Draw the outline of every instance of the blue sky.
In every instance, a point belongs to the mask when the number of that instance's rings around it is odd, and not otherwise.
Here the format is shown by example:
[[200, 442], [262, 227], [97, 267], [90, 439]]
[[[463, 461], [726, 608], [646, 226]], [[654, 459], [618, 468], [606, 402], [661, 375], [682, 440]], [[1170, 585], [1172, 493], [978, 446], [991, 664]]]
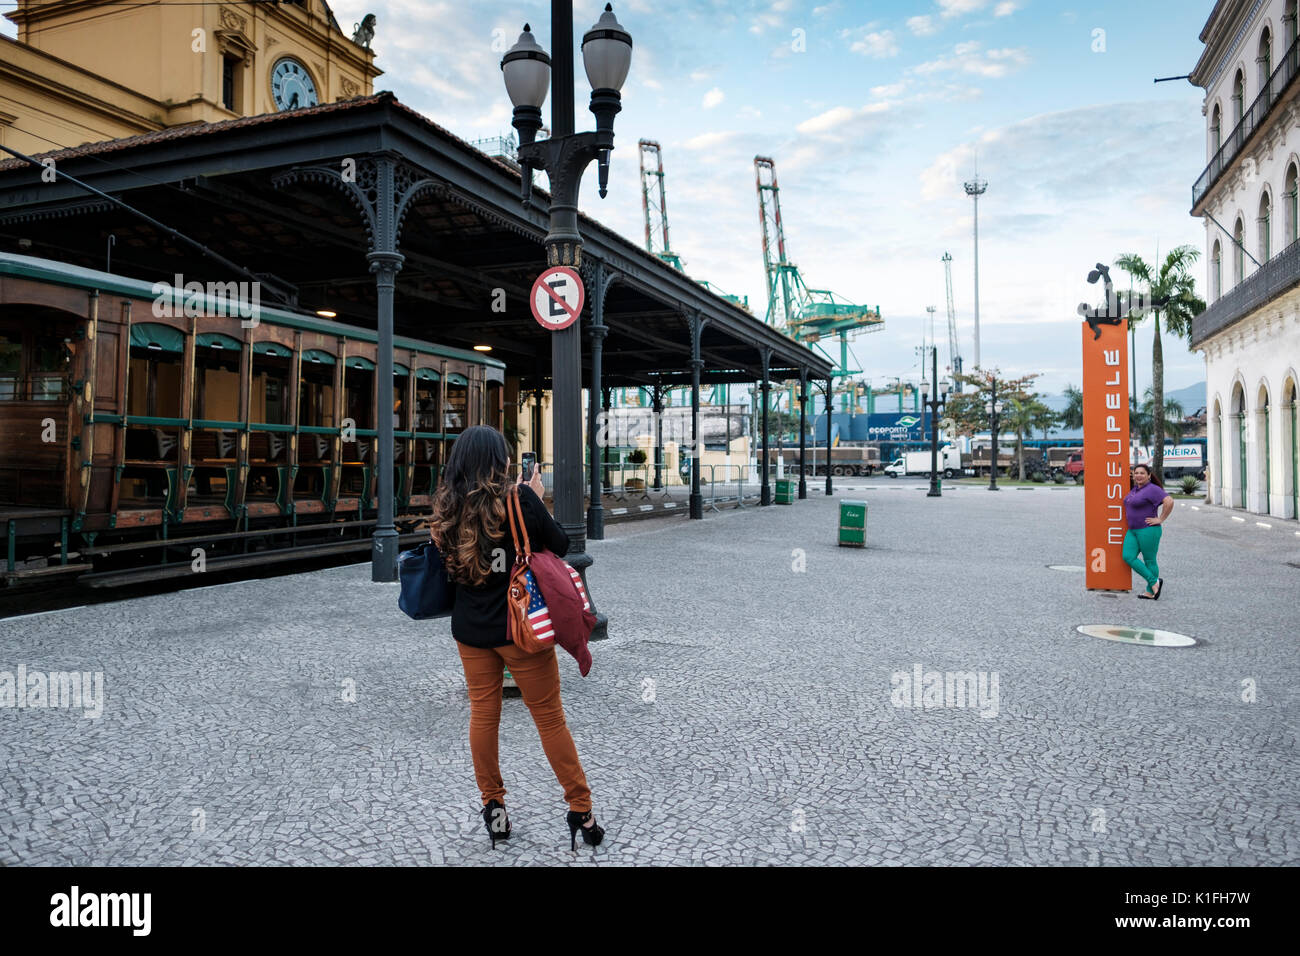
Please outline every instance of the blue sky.
[[[973, 171], [976, 148], [988, 191], [981, 203], [981, 358], [1013, 373], [1041, 372], [1040, 389], [1054, 391], [1081, 378], [1077, 303], [1095, 291], [1083, 281], [1089, 266], [1132, 250], [1150, 258], [1183, 242], [1203, 246], [1203, 227], [1188, 215], [1191, 186], [1205, 164], [1201, 92], [1185, 81], [1152, 84], [1153, 77], [1188, 73], [1202, 50], [1198, 38], [1212, 0], [1071, 3], [1058, 0], [928, 0], [873, 2], [777, 0], [623, 0], [614, 10], [634, 38], [633, 64], [619, 114], [609, 196], [600, 201], [592, 181], [583, 186], [583, 210], [639, 242], [643, 236], [636, 140], [655, 139], [663, 145], [672, 243], [691, 274], [748, 298], [760, 315], [766, 303], [752, 157], [759, 153], [776, 159], [789, 255], [812, 285], [882, 309], [886, 328], [854, 339], [857, 364], [873, 382], [918, 376], [916, 351], [927, 328], [925, 306], [936, 305], [942, 364], [947, 360], [942, 254], [951, 252], [959, 334], [968, 366], [973, 352], [972, 205], [960, 185]], [[377, 13], [378, 84], [467, 139], [509, 132], [509, 106], [498, 71], [501, 41], [513, 43], [525, 20], [550, 50], [549, 3], [338, 0], [333, 9], [348, 28], [367, 10]], [[1204, 379], [1202, 359], [1174, 343], [1166, 345], [1166, 387], [1177, 388]], [[603, 2], [575, 0], [575, 29], [579, 34], [594, 21]], [[1139, 385], [1149, 382], [1150, 332], [1138, 336]], [[579, 119], [585, 119], [586, 82], [578, 65]]]
[[[1080, 379], [1078, 302], [1096, 293], [1083, 279], [1092, 264], [1132, 250], [1150, 259], [1180, 243], [1203, 247], [1204, 227], [1188, 215], [1191, 186], [1205, 164], [1201, 91], [1182, 81], [1153, 85], [1152, 78], [1189, 73], [1202, 49], [1197, 38], [1213, 0], [930, 0], [854, 2], [847, 0], [621, 0], [614, 11], [635, 39], [632, 66], [618, 119], [608, 198], [598, 198], [593, 167], [583, 187], [582, 209], [639, 243], [644, 238], [636, 141], [653, 138], [663, 145], [673, 246], [691, 275], [748, 298], [761, 317], [766, 301], [752, 157], [759, 153], [776, 159], [789, 255], [812, 285], [882, 309], [886, 327], [853, 340], [857, 364], [873, 382], [918, 377], [917, 347], [926, 331], [926, 305], [936, 305], [941, 365], [947, 361], [943, 252], [951, 252], [960, 345], [969, 367], [973, 350], [972, 205], [960, 186], [972, 174], [976, 149], [988, 190], [980, 205], [981, 348], [983, 363], [1010, 373], [1040, 372], [1039, 389], [1052, 392]], [[392, 89], [402, 101], [467, 139], [509, 133], [510, 110], [498, 70], [501, 54], [528, 20], [544, 47], [551, 50], [549, 1], [333, 0], [334, 12], [347, 31], [367, 12], [376, 13], [377, 89]], [[1166, 341], [1166, 386], [1175, 389], [1204, 379], [1201, 357]], [[574, 0], [577, 34], [595, 21], [604, 0]], [[1138, 333], [1139, 386], [1149, 383], [1150, 333]], [[580, 61], [577, 68], [579, 122], [590, 121]]]

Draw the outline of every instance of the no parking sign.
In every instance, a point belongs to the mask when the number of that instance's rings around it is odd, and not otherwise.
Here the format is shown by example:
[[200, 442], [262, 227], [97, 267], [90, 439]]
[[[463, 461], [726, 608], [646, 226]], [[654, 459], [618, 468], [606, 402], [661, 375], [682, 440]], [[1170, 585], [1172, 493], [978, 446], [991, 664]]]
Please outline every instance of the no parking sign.
[[574, 269], [566, 267], [552, 267], [543, 272], [537, 279], [532, 288], [531, 304], [532, 314], [540, 326], [551, 331], [563, 330], [573, 324], [581, 313], [585, 300], [585, 290], [580, 277]]

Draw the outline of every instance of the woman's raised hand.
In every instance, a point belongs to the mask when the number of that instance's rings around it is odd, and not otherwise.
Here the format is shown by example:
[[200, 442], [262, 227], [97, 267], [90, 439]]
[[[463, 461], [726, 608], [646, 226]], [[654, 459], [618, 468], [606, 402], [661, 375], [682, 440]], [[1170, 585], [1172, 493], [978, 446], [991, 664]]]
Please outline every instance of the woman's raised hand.
[[535, 464], [527, 486], [531, 488], [538, 498], [544, 500], [544, 488], [540, 474], [540, 465]]

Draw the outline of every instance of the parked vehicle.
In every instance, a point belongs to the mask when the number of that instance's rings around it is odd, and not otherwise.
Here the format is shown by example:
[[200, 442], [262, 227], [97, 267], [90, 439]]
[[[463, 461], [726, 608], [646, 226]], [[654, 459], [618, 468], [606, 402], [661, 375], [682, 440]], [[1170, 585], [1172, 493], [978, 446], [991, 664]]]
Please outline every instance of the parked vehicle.
[[[905, 475], [930, 475], [933, 455], [928, 451], [906, 452], [883, 469], [889, 477], [895, 478]], [[970, 457], [962, 455], [958, 449], [950, 445], [939, 449], [936, 464], [939, 471], [946, 479], [961, 474], [972, 473]]]
[[[831, 474], [836, 477], [849, 476], [871, 476], [882, 468], [879, 445], [839, 445], [831, 448], [830, 457]], [[779, 450], [775, 448], [769, 448], [769, 463], [774, 469], [778, 455], [783, 461], [783, 468], [797, 475], [801, 465], [799, 449], [797, 445]], [[806, 450], [807, 461], [803, 468], [804, 475], [825, 475], [827, 462], [825, 446], [819, 448], [809, 445]]]
[[[991, 458], [989, 445], [980, 445], [972, 449], [971, 464], [975, 475], [982, 477], [988, 477], [990, 472]], [[1002, 446], [999, 450], [996, 466], [1000, 476], [1009, 474], [1016, 460], [1014, 447]]]
[[[1205, 478], [1205, 445], [1204, 440], [1180, 443], [1176, 445], [1165, 444], [1163, 455], [1163, 471], [1165, 479], [1177, 479], [1191, 474], [1201, 480]], [[1135, 446], [1133, 450], [1133, 464], [1151, 464], [1154, 454], [1154, 446]]]
[[1054, 447], [1046, 449], [1046, 471], [1053, 479], [1058, 474], [1064, 474], [1070, 477], [1073, 473], [1068, 468], [1071, 461], [1075, 459], [1079, 462], [1078, 466], [1081, 470], [1082, 454], [1082, 448], [1078, 446], [1071, 446], [1067, 447]]

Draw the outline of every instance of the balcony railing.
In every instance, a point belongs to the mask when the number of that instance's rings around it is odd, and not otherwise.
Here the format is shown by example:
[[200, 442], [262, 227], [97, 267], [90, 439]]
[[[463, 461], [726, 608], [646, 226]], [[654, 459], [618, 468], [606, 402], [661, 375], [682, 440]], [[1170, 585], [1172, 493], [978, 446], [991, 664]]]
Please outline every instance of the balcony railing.
[[1197, 347], [1209, 337], [1222, 331], [1300, 282], [1300, 239], [1267, 261], [1192, 320], [1192, 347]]
[[1193, 209], [1216, 183], [1238, 155], [1252, 135], [1260, 128], [1272, 109], [1283, 97], [1284, 93], [1300, 72], [1300, 37], [1290, 45], [1279, 66], [1272, 73], [1269, 80], [1215, 154], [1193, 187]]

